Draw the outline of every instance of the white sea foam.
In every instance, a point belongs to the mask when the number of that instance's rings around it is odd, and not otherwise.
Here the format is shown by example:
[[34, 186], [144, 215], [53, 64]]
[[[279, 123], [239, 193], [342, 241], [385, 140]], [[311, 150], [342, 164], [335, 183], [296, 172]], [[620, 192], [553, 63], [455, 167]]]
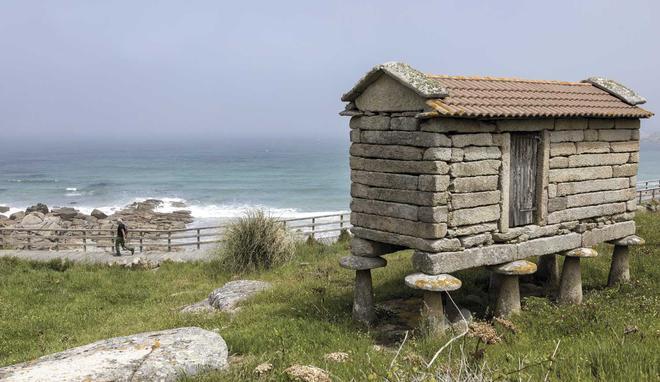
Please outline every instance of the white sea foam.
[[68, 187], [67, 186], [66, 191], [77, 191], [79, 190], [75, 187]]

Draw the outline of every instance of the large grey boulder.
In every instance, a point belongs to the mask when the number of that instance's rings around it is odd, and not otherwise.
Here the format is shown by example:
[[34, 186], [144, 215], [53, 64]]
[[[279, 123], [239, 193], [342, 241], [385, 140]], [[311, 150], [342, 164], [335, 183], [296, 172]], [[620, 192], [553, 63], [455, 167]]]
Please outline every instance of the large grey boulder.
[[216, 289], [209, 295], [208, 300], [210, 305], [219, 310], [230, 311], [235, 309], [238, 303], [247, 299], [261, 291], [269, 289], [273, 286], [270, 283], [256, 280], [235, 280], [227, 283], [220, 288]]
[[26, 215], [25, 215], [21, 221], [21, 226], [26, 228], [30, 228], [41, 225], [42, 224], [44, 220], [44, 216], [42, 213], [38, 212], [32, 212]]
[[94, 209], [91, 213], [90, 215], [95, 218], [98, 219], [105, 219], [109, 216], [108, 215], [101, 211], [97, 209]]
[[226, 343], [219, 334], [196, 327], [186, 327], [154, 332], [141, 333], [129, 336], [112, 338], [42, 357], [37, 360], [0, 368], [0, 380], [9, 382], [36, 381], [65, 381], [176, 381], [182, 374], [193, 375], [206, 370], [218, 370], [226, 367], [228, 354]]
[[78, 215], [78, 211], [76, 209], [69, 207], [64, 207], [52, 211], [52, 215], [60, 217], [63, 220], [71, 221]]
[[26, 214], [30, 214], [32, 212], [39, 212], [45, 215], [49, 213], [49, 209], [46, 204], [40, 203], [37, 204], [27, 208], [25, 212]]
[[235, 280], [227, 283], [211, 292], [207, 299], [198, 302], [184, 307], [181, 310], [182, 313], [210, 313], [218, 310], [221, 311], [232, 312], [237, 310], [237, 305], [241, 302], [264, 290], [272, 288], [272, 284], [266, 282], [255, 280]]

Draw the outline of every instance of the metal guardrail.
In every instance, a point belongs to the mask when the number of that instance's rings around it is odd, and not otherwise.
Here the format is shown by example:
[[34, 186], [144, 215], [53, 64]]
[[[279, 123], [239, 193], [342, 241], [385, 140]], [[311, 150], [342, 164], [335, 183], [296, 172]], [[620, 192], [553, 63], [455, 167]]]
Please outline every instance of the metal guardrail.
[[[7, 243], [8, 235], [13, 235], [12, 242], [23, 241], [22, 249], [51, 249], [58, 250], [62, 249], [81, 248], [86, 252], [88, 247], [107, 248], [114, 248], [116, 240], [116, 229], [40, 229], [18, 228], [0, 228], [0, 249], [3, 243]], [[169, 252], [176, 248], [194, 246], [199, 250], [202, 245], [221, 243], [223, 239], [223, 232], [229, 223], [220, 225], [166, 230], [158, 230], [134, 228], [130, 230], [127, 245], [135, 246], [141, 252], [147, 249], [165, 249]], [[342, 231], [351, 227], [349, 211], [340, 213], [281, 220], [285, 227], [303, 239], [310, 237], [314, 238], [338, 236]], [[53, 243], [47, 248], [43, 248], [43, 242]]]
[[660, 198], [660, 179], [656, 180], [649, 180], [645, 181], [637, 182], [636, 187], [638, 202], [640, 203], [645, 200], [655, 200]]

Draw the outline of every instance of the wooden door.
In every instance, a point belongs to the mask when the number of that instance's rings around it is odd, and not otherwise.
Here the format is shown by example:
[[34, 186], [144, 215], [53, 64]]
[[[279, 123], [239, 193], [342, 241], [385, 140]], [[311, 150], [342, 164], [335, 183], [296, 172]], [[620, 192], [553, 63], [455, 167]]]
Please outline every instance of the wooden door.
[[537, 194], [536, 189], [537, 179], [538, 153], [540, 138], [537, 133], [511, 133], [510, 172], [510, 204], [509, 219], [511, 227], [534, 224], [537, 207]]

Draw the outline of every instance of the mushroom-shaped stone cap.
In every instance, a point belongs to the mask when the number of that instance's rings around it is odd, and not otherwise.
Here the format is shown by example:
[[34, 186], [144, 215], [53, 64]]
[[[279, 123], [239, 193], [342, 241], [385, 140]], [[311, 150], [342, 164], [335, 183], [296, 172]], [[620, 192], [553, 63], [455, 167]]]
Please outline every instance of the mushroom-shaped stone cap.
[[598, 255], [597, 251], [591, 248], [578, 248], [573, 250], [569, 251], [563, 253], [564, 256], [571, 257], [587, 258], [594, 257], [598, 256]]
[[491, 267], [492, 271], [499, 274], [514, 276], [531, 274], [536, 272], [537, 268], [536, 264], [532, 262], [524, 260], [515, 261], [498, 265]]
[[422, 273], [414, 273], [405, 277], [405, 283], [409, 288], [418, 289], [429, 291], [441, 292], [442, 291], [451, 291], [459, 289], [462, 284], [460, 280], [448, 274], [430, 275]]
[[387, 265], [387, 261], [380, 257], [370, 257], [350, 256], [346, 256], [341, 258], [339, 262], [341, 267], [353, 270], [368, 270], [381, 267], [385, 267]]
[[636, 235], [631, 235], [621, 239], [611, 242], [612, 244], [620, 246], [625, 246], [644, 245], [646, 241], [642, 238]]

